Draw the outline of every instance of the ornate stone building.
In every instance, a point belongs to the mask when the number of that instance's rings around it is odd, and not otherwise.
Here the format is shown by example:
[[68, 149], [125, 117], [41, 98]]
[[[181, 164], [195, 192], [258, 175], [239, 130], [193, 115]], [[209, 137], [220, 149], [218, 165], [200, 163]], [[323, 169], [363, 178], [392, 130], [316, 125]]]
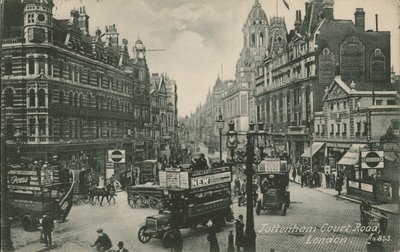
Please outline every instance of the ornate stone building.
[[25, 0], [21, 1], [5, 1], [4, 34], [2, 48], [1, 83], [2, 101], [1, 107], [2, 129], [6, 136], [10, 158], [19, 150], [21, 156], [44, 160], [56, 154], [68, 167], [90, 167], [100, 172], [105, 168], [107, 150], [117, 148], [126, 150], [127, 166], [138, 160], [151, 157], [152, 144], [150, 118], [150, 90], [149, 73], [146, 61], [145, 48], [139, 39], [133, 48], [134, 57], [129, 56], [128, 41], [123, 39], [121, 44], [116, 25], [107, 26], [104, 31], [98, 29], [93, 37], [89, 33], [89, 18], [84, 7], [71, 11], [69, 19], [54, 19], [52, 13], [54, 5], [52, 0]]
[[269, 144], [282, 154], [287, 153], [294, 161], [299, 159], [305, 148], [309, 146], [313, 129], [314, 112], [319, 111], [323, 104], [322, 99], [326, 87], [332, 83], [336, 72], [340, 72], [342, 80], [349, 84], [352, 80], [357, 84], [374, 83], [375, 87], [388, 84], [390, 80], [390, 32], [365, 30], [365, 14], [362, 8], [355, 9], [355, 23], [350, 20], [339, 20], [334, 18], [334, 0], [312, 0], [305, 3], [305, 15], [302, 21], [301, 11], [296, 11], [295, 29], [287, 33], [284, 19], [279, 17], [272, 18], [270, 24], [270, 42], [268, 46], [267, 56], [259, 69], [256, 81], [255, 97], [256, 101], [256, 115], [257, 121], [265, 122], [269, 133]]

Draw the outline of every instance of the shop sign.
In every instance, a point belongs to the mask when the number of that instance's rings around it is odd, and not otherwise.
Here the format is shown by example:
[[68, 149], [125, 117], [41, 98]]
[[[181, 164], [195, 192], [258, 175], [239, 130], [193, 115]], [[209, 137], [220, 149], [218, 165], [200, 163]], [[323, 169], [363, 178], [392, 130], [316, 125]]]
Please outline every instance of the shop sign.
[[357, 182], [349, 180], [348, 184], [349, 186], [350, 187], [355, 188], [359, 188], [359, 182]]
[[363, 169], [380, 168], [384, 168], [384, 152], [382, 151], [363, 151], [365, 152], [361, 152], [361, 166]]
[[180, 184], [180, 177], [179, 172], [167, 172], [166, 175], [166, 181], [167, 187], [170, 187], [179, 188]]
[[125, 163], [125, 150], [108, 150], [108, 156], [109, 162], [116, 163]]
[[372, 194], [373, 190], [373, 185], [371, 184], [361, 183], [361, 190], [371, 192]]
[[53, 182], [53, 174], [51, 170], [42, 170], [41, 173], [41, 184], [42, 186], [51, 185]]
[[192, 188], [198, 188], [216, 184], [218, 184], [231, 181], [231, 173], [229, 172], [224, 172], [222, 173], [212, 174], [191, 178], [191, 183], [190, 181], [191, 187]]

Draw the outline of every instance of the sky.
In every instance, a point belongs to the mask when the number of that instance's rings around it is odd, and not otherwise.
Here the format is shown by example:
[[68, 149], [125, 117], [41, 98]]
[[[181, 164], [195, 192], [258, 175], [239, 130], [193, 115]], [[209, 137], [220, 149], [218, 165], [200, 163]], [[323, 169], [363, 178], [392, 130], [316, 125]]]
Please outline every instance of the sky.
[[[147, 50], [147, 62], [151, 73], [166, 73], [178, 83], [178, 114], [182, 116], [189, 115], [199, 104], [204, 102], [209, 91], [215, 83], [218, 76], [225, 80], [234, 79], [235, 68], [240, 52], [243, 47], [243, 36], [242, 29], [255, 0], [54, 0], [55, 5], [54, 12], [55, 18], [59, 19], [68, 18], [71, 9], [85, 6], [86, 12], [90, 17], [90, 33], [93, 35], [98, 27], [103, 31], [105, 26], [115, 24], [118, 30], [120, 41], [125, 37], [129, 42], [130, 53], [132, 56], [132, 47], [138, 38], [142, 40]], [[396, 73], [400, 74], [400, 0], [335, 0], [334, 15], [336, 19], [349, 19], [354, 21], [354, 10], [359, 7], [364, 8], [366, 23], [366, 29], [375, 29], [375, 14], [379, 14], [379, 31], [391, 31], [391, 63], [395, 68]], [[285, 7], [282, 0], [258, 0], [269, 18], [276, 15], [285, 17], [286, 24], [288, 31], [293, 29], [296, 10], [301, 10], [304, 17], [304, 6], [305, 0], [286, 0], [289, 5], [289, 10]], [[153, 49], [166, 49], [162, 51], [149, 51]]]

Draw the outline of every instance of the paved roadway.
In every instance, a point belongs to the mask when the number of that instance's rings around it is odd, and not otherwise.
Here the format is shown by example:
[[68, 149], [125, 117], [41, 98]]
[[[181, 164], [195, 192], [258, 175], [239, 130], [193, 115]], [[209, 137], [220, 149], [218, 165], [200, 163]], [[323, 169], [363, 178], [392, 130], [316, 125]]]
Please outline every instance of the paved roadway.
[[[268, 211], [262, 212], [260, 216], [255, 216], [257, 239], [257, 251], [269, 251], [273, 249], [278, 252], [283, 251], [366, 251], [366, 244], [367, 234], [352, 230], [348, 232], [342, 231], [326, 231], [327, 227], [338, 227], [350, 225], [353, 229], [359, 221], [359, 214], [358, 205], [309, 188], [303, 188], [291, 182], [290, 187], [292, 203], [285, 217], [281, 216], [279, 212]], [[123, 240], [129, 251], [145, 252], [150, 251], [170, 251], [163, 248], [160, 240], [152, 240], [147, 244], [141, 244], [137, 238], [137, 231], [147, 215], [154, 214], [158, 211], [147, 209], [132, 209], [126, 204], [126, 192], [119, 192], [117, 198], [117, 204], [109, 206], [105, 203], [104, 207], [87, 205], [73, 207], [67, 223], [56, 224], [56, 230], [53, 237], [55, 245], [52, 251], [93, 251], [89, 246], [96, 238], [96, 232], [97, 228], [103, 228], [112, 240], [115, 246], [119, 240]], [[39, 232], [25, 232], [18, 225], [14, 224], [12, 231], [13, 240], [16, 251], [48, 251], [38, 242]], [[209, 251], [206, 229], [201, 227], [196, 230], [186, 229], [182, 231], [184, 242], [184, 251], [197, 252], [204, 252]], [[386, 251], [399, 251], [399, 246], [394, 234], [398, 237], [399, 231], [395, 230], [395, 220], [399, 224], [398, 220], [392, 216], [392, 220], [389, 228], [392, 236], [392, 241], [385, 243]], [[218, 236], [221, 251], [226, 251], [228, 230], [234, 230], [234, 224], [228, 224]], [[289, 233], [271, 229], [275, 225], [282, 227], [301, 227], [308, 228], [310, 232]], [[235, 216], [241, 213], [245, 216], [246, 207], [239, 207], [234, 203]], [[335, 239], [343, 242], [338, 244], [330, 244], [328, 239], [322, 242], [322, 237]], [[308, 244], [314, 240], [320, 242], [317, 244]]]

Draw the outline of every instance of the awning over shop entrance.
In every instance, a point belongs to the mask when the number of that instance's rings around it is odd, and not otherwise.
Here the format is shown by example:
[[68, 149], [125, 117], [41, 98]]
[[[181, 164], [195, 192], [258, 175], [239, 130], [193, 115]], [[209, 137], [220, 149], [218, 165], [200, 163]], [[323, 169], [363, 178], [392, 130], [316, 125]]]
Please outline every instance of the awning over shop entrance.
[[[314, 142], [312, 145], [312, 156], [314, 156], [322, 147], [325, 143], [323, 142]], [[309, 147], [307, 148], [306, 148], [304, 152], [304, 153], [300, 156], [305, 158], [309, 158], [311, 157], [310, 153], [311, 155], [311, 148]]]
[[343, 165], [348, 165], [348, 166], [357, 164], [359, 161], [359, 151], [367, 146], [364, 144], [353, 144], [350, 148], [340, 160], [338, 163], [338, 164]]

